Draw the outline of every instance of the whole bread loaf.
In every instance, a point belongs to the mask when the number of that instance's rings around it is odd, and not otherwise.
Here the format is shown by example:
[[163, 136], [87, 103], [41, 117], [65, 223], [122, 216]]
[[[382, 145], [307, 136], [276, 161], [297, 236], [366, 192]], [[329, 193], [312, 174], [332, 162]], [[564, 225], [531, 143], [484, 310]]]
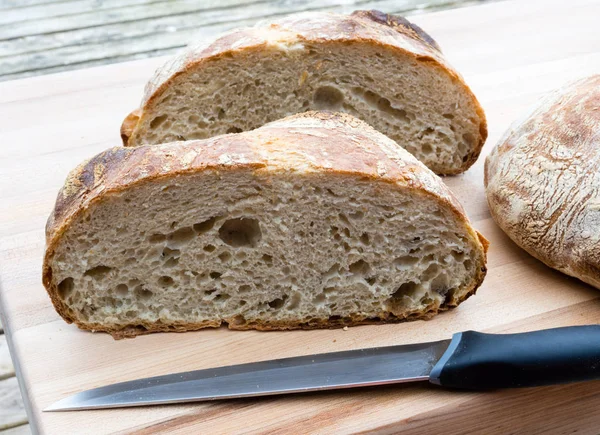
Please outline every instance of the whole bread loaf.
[[81, 328], [108, 332], [117, 338], [155, 331], [184, 331], [227, 324], [232, 329], [283, 329], [329, 327], [428, 318], [439, 311], [454, 307], [474, 292], [484, 279], [487, 241], [472, 228], [461, 206], [437, 176], [388, 138], [348, 114], [307, 113], [280, 120], [253, 131], [208, 139], [133, 148], [114, 148], [100, 154], [72, 171], [58, 196], [56, 206], [48, 222], [43, 281], [56, 308], [67, 322], [74, 322]]
[[485, 172], [486, 193], [493, 218], [504, 231], [522, 248], [549, 266], [600, 288], [600, 74], [570, 84], [546, 97], [535, 109], [513, 125], [486, 159]]
[[476, 161], [487, 135], [485, 116], [476, 98], [460, 76], [447, 62], [435, 41], [417, 26], [403, 18], [374, 11], [358, 11], [348, 16], [329, 13], [312, 13], [295, 15], [270, 23], [262, 22], [253, 27], [233, 31], [213, 41], [193, 45], [159, 69], [147, 85], [140, 109], [133, 112], [124, 121], [121, 131], [125, 145], [132, 146], [205, 138], [221, 134], [250, 130], [292, 114], [312, 110], [326, 110], [346, 112], [363, 120], [398, 143], [438, 174], [456, 174], [464, 171]]

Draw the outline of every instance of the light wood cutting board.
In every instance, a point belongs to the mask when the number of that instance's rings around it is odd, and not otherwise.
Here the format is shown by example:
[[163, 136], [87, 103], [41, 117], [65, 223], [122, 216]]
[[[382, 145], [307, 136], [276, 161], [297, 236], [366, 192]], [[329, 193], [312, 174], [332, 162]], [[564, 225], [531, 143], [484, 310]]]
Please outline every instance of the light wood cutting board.
[[[461, 330], [512, 332], [600, 322], [600, 291], [551, 270], [516, 247], [491, 220], [483, 192], [483, 157], [466, 174], [445, 179], [467, 210], [476, 227], [491, 241], [488, 276], [478, 293], [459, 308], [430, 320], [395, 325], [358, 327], [342, 330], [279, 332], [235, 332], [223, 329], [177, 334], [157, 334], [116, 342], [109, 335], [84, 332], [64, 323], [54, 311], [41, 284], [41, 261], [44, 244], [44, 225], [58, 191], [69, 169], [107, 147], [119, 144], [119, 125], [124, 115], [138, 104], [145, 81], [164, 59], [154, 59], [0, 84], [0, 276], [1, 280], [0, 303], [33, 428], [47, 434], [138, 433], [238, 433], [243, 432], [310, 433], [373, 432], [384, 433], [541, 433], [598, 433], [600, 426], [600, 382], [487, 393], [445, 391], [425, 384], [382, 387], [359, 390], [162, 407], [63, 413], [41, 413], [41, 409], [72, 393], [110, 383], [175, 372], [305, 354], [444, 339]], [[546, 92], [570, 80], [600, 71], [599, 1], [530, 0], [501, 2], [414, 17], [414, 21], [436, 37], [451, 62], [462, 72], [487, 111], [490, 133], [484, 157], [511, 121]]]

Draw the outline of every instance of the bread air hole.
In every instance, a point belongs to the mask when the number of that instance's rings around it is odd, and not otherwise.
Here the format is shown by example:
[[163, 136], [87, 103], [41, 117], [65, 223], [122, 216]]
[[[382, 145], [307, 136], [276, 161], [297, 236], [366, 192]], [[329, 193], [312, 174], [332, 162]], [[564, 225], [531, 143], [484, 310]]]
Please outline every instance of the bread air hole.
[[399, 300], [406, 296], [412, 297], [419, 289], [419, 285], [414, 282], [411, 281], [404, 283], [391, 295], [390, 300]]
[[113, 269], [107, 266], [100, 265], [93, 268], [87, 270], [84, 274], [84, 276], [89, 276], [93, 278], [94, 279], [101, 280]]
[[372, 286], [376, 283], [377, 279], [377, 276], [373, 275], [375, 276], [367, 277], [366, 276], [365, 281], [371, 286]]
[[277, 298], [269, 302], [268, 304], [270, 308], [276, 310], [281, 309], [284, 305], [289, 296], [285, 295], [281, 298]]
[[437, 276], [431, 280], [430, 286], [431, 290], [432, 290], [444, 296], [448, 290], [449, 286], [449, 278], [447, 274], [442, 272]]
[[325, 295], [326, 294], [320, 293], [313, 299], [313, 303], [318, 306], [324, 305], [327, 299]]
[[166, 236], [163, 234], [154, 234], [149, 237], [149, 242], [153, 244], [158, 243], [160, 243], [166, 240]]
[[63, 300], [67, 298], [72, 292], [74, 288], [74, 280], [72, 277], [68, 277], [60, 282], [58, 285], [58, 291], [59, 295]]
[[195, 235], [195, 233], [193, 229], [189, 227], [184, 227], [186, 228], [181, 228], [168, 235], [167, 238], [169, 245], [173, 247], [182, 245], [190, 241]]
[[338, 110], [341, 108], [344, 101], [344, 97], [341, 91], [335, 87], [329, 86], [324, 86], [316, 89], [313, 96], [313, 101], [316, 109], [323, 110]]
[[349, 214], [349, 217], [354, 220], [359, 220], [364, 218], [364, 214], [363, 212], [359, 210], [360, 211], [356, 211]]
[[401, 270], [409, 270], [416, 265], [419, 260], [419, 258], [414, 256], [406, 255], [407, 256], [396, 257], [398, 258], [394, 259], [393, 263], [395, 267]]
[[165, 114], [166, 115], [161, 115], [154, 118], [150, 123], [150, 128], [154, 129], [158, 127], [164, 123], [167, 119], [168, 116]]
[[225, 293], [220, 293], [216, 295], [213, 300], [216, 302], [224, 303], [226, 301], [231, 297], [229, 294]]
[[287, 305], [287, 309], [291, 311], [297, 309], [300, 304], [302, 297], [300, 293], [296, 292], [294, 293], [293, 293]]
[[346, 215], [342, 213], [338, 214], [340, 221], [346, 225], [350, 226], [350, 223]]
[[215, 222], [218, 218], [218, 216], [216, 216], [208, 219], [202, 222], [194, 224], [193, 226], [193, 230], [200, 235], [205, 233], [211, 230], [214, 226]]
[[325, 287], [323, 290], [323, 294], [327, 296], [335, 294], [337, 294], [338, 290], [336, 287]]
[[232, 255], [228, 252], [223, 252], [217, 256], [219, 258], [221, 262], [226, 263], [232, 258]]
[[142, 301], [148, 300], [153, 296], [153, 292], [147, 289], [142, 286], [138, 286], [135, 290], [135, 295], [139, 298], [137, 299], [144, 300]]
[[241, 315], [236, 315], [232, 320], [231, 324], [239, 326], [246, 324], [246, 319]]
[[475, 138], [473, 134], [469, 133], [464, 133], [462, 136], [463, 139], [466, 144], [467, 144], [468, 148], [469, 149], [473, 148], [475, 144]]
[[411, 123], [411, 118], [415, 118], [413, 114], [409, 114], [406, 110], [394, 108], [389, 100], [373, 91], [355, 87], [351, 91], [356, 97], [361, 99], [373, 108], [374, 108], [381, 112], [385, 113], [402, 122], [407, 123]]
[[360, 241], [363, 245], [368, 246], [370, 243], [370, 239], [368, 234], [367, 233], [363, 233], [360, 237]]
[[222, 241], [228, 245], [234, 247], [249, 247], [254, 248], [262, 238], [262, 234], [258, 220], [251, 218], [238, 218], [236, 219], [230, 219], [224, 222], [224, 223], [219, 230], [219, 236]]
[[359, 260], [349, 265], [349, 271], [353, 274], [365, 276], [369, 274], [371, 272], [371, 268], [369, 264], [363, 260]]
[[174, 285], [174, 279], [169, 276], [162, 276], [158, 279], [158, 283], [161, 287], [166, 288], [170, 287]]

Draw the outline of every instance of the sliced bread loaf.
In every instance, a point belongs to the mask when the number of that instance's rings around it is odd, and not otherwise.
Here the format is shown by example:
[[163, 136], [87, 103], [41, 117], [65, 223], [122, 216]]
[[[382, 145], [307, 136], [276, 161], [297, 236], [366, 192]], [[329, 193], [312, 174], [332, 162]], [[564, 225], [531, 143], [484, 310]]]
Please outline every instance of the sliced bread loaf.
[[486, 242], [471, 226], [462, 208], [440, 179], [394, 142], [353, 117], [342, 114], [312, 112], [293, 116], [252, 131], [207, 139], [133, 148], [112, 148], [75, 169], [67, 179], [48, 222], [43, 281], [59, 314], [82, 328], [108, 332], [117, 338], [155, 331], [184, 331], [227, 324], [232, 329], [285, 329], [327, 327], [425, 318], [459, 304], [476, 290], [485, 276]]
[[126, 118], [121, 131], [124, 143], [129, 146], [156, 144], [179, 140], [201, 139], [220, 134], [250, 130], [291, 114], [313, 110], [329, 110], [346, 112], [363, 120], [398, 143], [438, 174], [456, 174], [464, 171], [476, 161], [487, 135], [485, 115], [474, 95], [457, 72], [448, 64], [434, 40], [418, 27], [405, 19], [375, 11], [358, 11], [349, 16], [329, 13], [315, 13], [294, 15], [273, 23], [260, 23], [253, 27], [233, 31], [213, 41], [193, 46], [158, 70], [147, 86], [141, 107]]

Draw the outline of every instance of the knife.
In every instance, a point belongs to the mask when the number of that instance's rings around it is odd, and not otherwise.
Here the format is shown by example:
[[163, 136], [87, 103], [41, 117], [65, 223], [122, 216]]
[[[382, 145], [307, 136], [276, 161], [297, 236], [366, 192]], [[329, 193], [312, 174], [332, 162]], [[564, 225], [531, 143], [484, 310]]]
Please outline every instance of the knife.
[[485, 390], [502, 388], [527, 387], [600, 379], [600, 324], [559, 328], [513, 334], [491, 334], [469, 331], [454, 334], [452, 339], [434, 342], [355, 350], [296, 357], [172, 374], [124, 382], [84, 391], [54, 403], [43, 411], [64, 411], [141, 406], [284, 394], [420, 381], [428, 381], [439, 386], [454, 389]]

